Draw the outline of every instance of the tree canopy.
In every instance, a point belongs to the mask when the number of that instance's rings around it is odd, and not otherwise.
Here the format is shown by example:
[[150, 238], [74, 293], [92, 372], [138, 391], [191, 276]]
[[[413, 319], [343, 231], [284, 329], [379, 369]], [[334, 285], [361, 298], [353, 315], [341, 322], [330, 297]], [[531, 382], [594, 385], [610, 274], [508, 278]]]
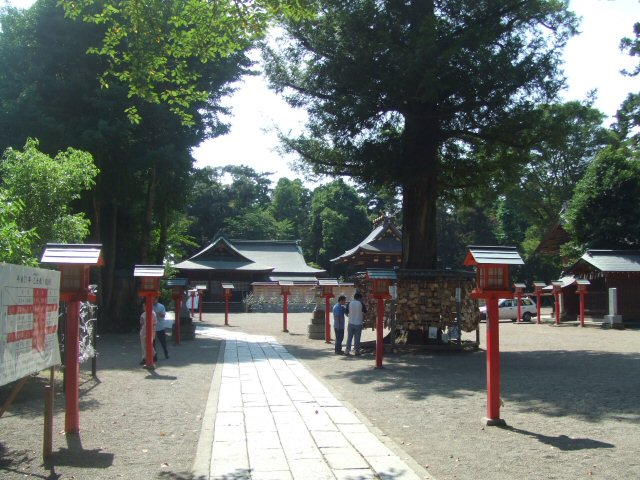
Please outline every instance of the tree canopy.
[[493, 1], [481, 2], [459, 0], [390, 2], [332, 0], [324, 2], [314, 18], [286, 20], [286, 32], [278, 48], [267, 48], [267, 73], [275, 90], [285, 93], [291, 105], [306, 107], [310, 115], [307, 134], [284, 141], [319, 173], [349, 175], [364, 183], [401, 185], [403, 198], [403, 266], [411, 268], [433, 268], [436, 264], [436, 199], [445, 192], [483, 186], [502, 174], [517, 171], [517, 157], [496, 154], [506, 148], [531, 147], [527, 131], [537, 123], [537, 103], [549, 103], [564, 84], [560, 69], [562, 47], [575, 30], [576, 20], [563, 1]]
[[[29, 249], [32, 258], [38, 258], [45, 243], [51, 242], [72, 243], [81, 243], [89, 234], [89, 221], [83, 213], [73, 213], [72, 204], [77, 202], [82, 192], [91, 189], [95, 184], [95, 178], [98, 172], [89, 153], [69, 148], [65, 152], [60, 152], [53, 158], [39, 151], [37, 141], [29, 139], [22, 151], [10, 148], [5, 151], [0, 162], [0, 196], [9, 203], [4, 207], [3, 224], [1, 228], [13, 230], [18, 239], [28, 239]], [[15, 253], [8, 253], [11, 258], [19, 257], [26, 258], [26, 243], [8, 247]]]
[[619, 148], [610, 147], [603, 149], [589, 166], [584, 176], [577, 185], [575, 193], [567, 213], [568, 227], [578, 245], [583, 248], [630, 249], [640, 249], [640, 152], [623, 145]]
[[[210, 90], [203, 88], [202, 81], [206, 78], [198, 64], [217, 63], [223, 62], [243, 52], [264, 35], [270, 19], [278, 17], [298, 17], [306, 12], [306, 0], [257, 0], [253, 1], [219, 0], [212, 2], [204, 0], [154, 0], [143, 2], [132, 0], [60, 0], [68, 16], [101, 26], [104, 32], [102, 39], [91, 46], [90, 52], [102, 57], [107, 64], [101, 73], [101, 84], [108, 89], [114, 81], [127, 85], [128, 96], [154, 104], [164, 103], [187, 124], [192, 124], [194, 113], [191, 107], [194, 103], [206, 102], [210, 95]], [[127, 109], [130, 119], [136, 122], [141, 119], [139, 109], [132, 103]]]

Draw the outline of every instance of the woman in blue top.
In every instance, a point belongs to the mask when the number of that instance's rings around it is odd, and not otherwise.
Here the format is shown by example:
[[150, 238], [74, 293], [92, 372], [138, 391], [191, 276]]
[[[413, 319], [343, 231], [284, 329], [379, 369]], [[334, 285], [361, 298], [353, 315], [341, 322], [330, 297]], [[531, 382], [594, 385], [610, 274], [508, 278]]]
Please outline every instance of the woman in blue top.
[[345, 318], [345, 308], [346, 298], [343, 294], [338, 297], [338, 302], [334, 305], [333, 310], [334, 325], [335, 339], [335, 354], [339, 355], [343, 355], [342, 347], [342, 343], [344, 338]]

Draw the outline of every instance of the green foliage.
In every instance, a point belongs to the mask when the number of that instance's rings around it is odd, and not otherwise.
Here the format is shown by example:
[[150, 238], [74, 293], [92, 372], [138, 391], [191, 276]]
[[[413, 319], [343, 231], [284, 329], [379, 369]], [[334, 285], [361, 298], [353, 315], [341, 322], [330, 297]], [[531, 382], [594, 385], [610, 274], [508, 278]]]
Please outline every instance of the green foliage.
[[282, 178], [278, 180], [271, 196], [270, 211], [275, 219], [280, 222], [287, 221], [291, 227], [291, 239], [302, 239], [308, 227], [309, 221], [308, 215], [311, 193], [303, 184], [300, 179], [290, 180], [286, 178]]
[[624, 101], [616, 114], [616, 122], [612, 125], [612, 129], [618, 136], [619, 142], [628, 142], [634, 145], [638, 148], [640, 147], [640, 93], [630, 93]]
[[[230, 0], [207, 1], [203, 0], [152, 0], [144, 2], [133, 0], [61, 0], [67, 15], [101, 26], [105, 33], [101, 42], [92, 46], [89, 52], [100, 56], [108, 63], [100, 78], [103, 88], [109, 88], [113, 81], [127, 85], [129, 97], [156, 104], [163, 103], [187, 125], [194, 124], [193, 105], [207, 100], [210, 92], [202, 87], [203, 72], [198, 65], [223, 61], [250, 47], [254, 41], [264, 35], [269, 19], [279, 16], [290, 16], [298, 18], [305, 13], [304, 0], [260, 0], [249, 2]], [[140, 111], [134, 105], [127, 108], [127, 114], [133, 123], [140, 123]]]
[[638, 200], [640, 196], [640, 157], [639, 152], [623, 145], [619, 148], [608, 147], [602, 150], [588, 168], [584, 176], [578, 184], [567, 213], [568, 228], [577, 243], [585, 248], [629, 249], [640, 248], [640, 210]]
[[18, 199], [10, 199], [4, 191], [0, 190], [0, 262], [29, 266], [37, 266], [37, 260], [32, 251], [32, 246], [37, 242], [38, 238], [33, 228], [25, 231], [18, 226], [18, 219], [24, 209], [24, 203]]
[[533, 142], [528, 130], [540, 119], [534, 105], [552, 100], [564, 83], [559, 71], [562, 47], [575, 30], [576, 20], [564, 1], [466, 1], [462, 0], [389, 2], [328, 0], [313, 19], [287, 20], [285, 35], [277, 48], [266, 48], [267, 72], [274, 89], [285, 94], [292, 105], [306, 108], [310, 115], [307, 134], [285, 140], [285, 147], [313, 166], [314, 173], [351, 176], [361, 183], [403, 189], [403, 266], [411, 268], [433, 268], [436, 260], [436, 205], [439, 195], [450, 199], [501, 181], [504, 174], [517, 173], [527, 157], [497, 154], [507, 148], [529, 150]]
[[[228, 236], [239, 235], [239, 238], [265, 239], [267, 232], [277, 232], [280, 238], [286, 238], [286, 232], [290, 228], [268, 213], [267, 209], [270, 204], [270, 181], [265, 173], [258, 173], [246, 166], [227, 166], [218, 168], [208, 167], [194, 171], [193, 176], [193, 187], [187, 203], [186, 210], [192, 221], [188, 231], [190, 236], [200, 245], [208, 244], [219, 232], [224, 231]], [[251, 226], [251, 219], [257, 220], [261, 216], [265, 222], [263, 232], [260, 225]], [[252, 238], [250, 232], [260, 235]]]
[[268, 209], [263, 209], [258, 207], [254, 207], [245, 211], [239, 215], [227, 218], [224, 223], [224, 231], [227, 236], [231, 238], [246, 239], [255, 239], [262, 240], [266, 239], [283, 240], [291, 240], [293, 228], [291, 222], [287, 220], [277, 221], [273, 216]]
[[[630, 37], [626, 37], [621, 40], [620, 45], [621, 50], [626, 50], [630, 56], [640, 57], [640, 22], [636, 22], [633, 26], [634, 38]], [[631, 71], [623, 71], [624, 74], [631, 76], [636, 76], [640, 74], [640, 63]]]
[[82, 242], [89, 232], [89, 222], [82, 213], [73, 213], [72, 204], [79, 199], [81, 192], [93, 188], [98, 171], [89, 153], [70, 148], [52, 158], [38, 150], [38, 140], [29, 139], [22, 152], [9, 147], [5, 152], [0, 163], [1, 188], [6, 198], [20, 200], [24, 207], [14, 212], [16, 224], [23, 230], [33, 230], [39, 240], [39, 244], [32, 245], [32, 252], [36, 253], [46, 242], [58, 242], [75, 243]]
[[337, 257], [363, 240], [370, 231], [372, 227], [367, 217], [365, 204], [358, 195], [354, 187], [347, 185], [341, 178], [316, 188], [312, 195], [310, 213], [310, 227], [308, 235], [303, 244], [307, 258], [322, 266], [325, 270], [330, 270], [331, 266], [330, 259]]

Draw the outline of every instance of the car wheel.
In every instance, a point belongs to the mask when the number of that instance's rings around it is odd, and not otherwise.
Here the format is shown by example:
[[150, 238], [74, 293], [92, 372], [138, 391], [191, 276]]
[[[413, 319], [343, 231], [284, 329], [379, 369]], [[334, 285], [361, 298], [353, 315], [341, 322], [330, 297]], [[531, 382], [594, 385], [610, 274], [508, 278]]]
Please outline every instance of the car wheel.
[[532, 317], [531, 313], [529, 312], [525, 312], [522, 317], [523, 321], [526, 322], [530, 322]]

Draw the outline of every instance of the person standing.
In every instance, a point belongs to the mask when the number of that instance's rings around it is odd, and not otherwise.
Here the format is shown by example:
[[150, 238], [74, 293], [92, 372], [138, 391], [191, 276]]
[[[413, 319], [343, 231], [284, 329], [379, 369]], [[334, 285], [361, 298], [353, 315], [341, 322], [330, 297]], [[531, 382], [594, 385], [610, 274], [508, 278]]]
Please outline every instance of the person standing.
[[338, 297], [338, 302], [334, 305], [333, 310], [334, 323], [335, 341], [335, 355], [341, 355], [345, 353], [342, 350], [342, 343], [344, 338], [345, 318], [345, 310], [346, 298], [343, 294]]
[[162, 347], [164, 352], [165, 359], [168, 359], [169, 357], [167, 346], [166, 336], [165, 329], [165, 322], [166, 310], [164, 305], [159, 302], [157, 297], [154, 297], [153, 302], [153, 309], [157, 319], [156, 326], [154, 344], [155, 347], [155, 339], [157, 339]]
[[364, 313], [366, 312], [366, 308], [361, 300], [362, 296], [360, 292], [356, 292], [354, 295], [354, 299], [348, 304], [346, 312], [348, 319], [346, 350], [346, 355], [350, 355], [352, 339], [354, 343], [354, 351], [355, 355], [360, 355], [360, 340], [363, 327]]

